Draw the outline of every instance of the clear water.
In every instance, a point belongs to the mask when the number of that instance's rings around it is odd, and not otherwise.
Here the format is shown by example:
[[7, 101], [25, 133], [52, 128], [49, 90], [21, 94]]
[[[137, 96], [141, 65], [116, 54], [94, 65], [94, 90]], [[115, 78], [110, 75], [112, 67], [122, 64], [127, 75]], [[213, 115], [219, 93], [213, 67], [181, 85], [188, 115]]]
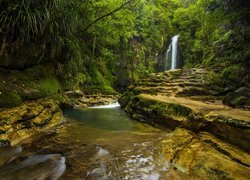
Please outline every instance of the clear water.
[[[11, 178], [15, 178], [16, 173], [21, 174], [19, 179], [25, 179], [25, 177], [41, 177], [53, 175], [54, 177], [61, 173], [61, 170], [56, 172], [52, 168], [48, 168], [59, 164], [57, 168], [65, 169], [60, 160], [65, 158], [66, 166], [65, 171], [60, 179], [144, 179], [153, 180], [170, 178], [171, 173], [165, 173], [170, 171], [167, 163], [161, 153], [158, 143], [168, 134], [167, 131], [152, 127], [152, 126], [134, 120], [129, 117], [117, 106], [111, 105], [103, 107], [88, 108], [84, 110], [66, 110], [64, 113], [68, 123], [61, 126], [58, 129], [56, 134], [48, 134], [33, 142], [24, 146], [24, 150], [22, 156], [26, 156], [27, 153], [32, 155], [32, 162], [27, 167], [23, 168], [19, 161], [4, 169], [3, 173]], [[35, 171], [31, 171], [33, 165], [42, 154], [44, 158], [49, 154], [61, 154], [60, 159], [52, 159], [36, 165]], [[172, 174], [177, 173], [174, 170]]]
[[116, 132], [127, 131], [133, 131], [138, 130], [138, 125], [140, 125], [140, 123], [133, 120], [126, 115], [120, 108], [121, 107], [109, 108], [105, 108], [101, 107], [99, 108], [95, 107], [97, 108], [90, 108], [83, 110], [77, 110], [77, 109], [65, 111], [65, 113], [64, 111], [65, 117], [75, 120], [79, 121], [80, 125], [81, 126], [85, 126], [102, 130], [112, 131]]

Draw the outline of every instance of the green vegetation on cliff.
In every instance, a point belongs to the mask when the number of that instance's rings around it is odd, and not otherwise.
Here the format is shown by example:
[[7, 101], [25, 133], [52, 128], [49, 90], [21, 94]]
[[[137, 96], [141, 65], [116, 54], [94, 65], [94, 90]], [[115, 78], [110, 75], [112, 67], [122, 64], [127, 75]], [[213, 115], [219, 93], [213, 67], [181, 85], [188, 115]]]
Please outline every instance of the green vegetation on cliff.
[[[13, 1], [1, 0], [0, 5], [0, 67], [6, 70], [15, 71], [15, 76], [23, 82], [32, 82], [29, 76], [45, 77], [40, 74], [31, 72], [37, 68], [49, 65], [53, 73], [49, 77], [35, 81], [36, 90], [60, 100], [59, 94], [65, 90], [80, 90], [87, 94], [98, 93], [114, 93], [113, 87], [123, 91], [129, 84], [150, 73], [156, 71], [161, 65], [172, 35], [180, 34], [180, 43], [185, 67], [193, 67], [201, 64], [210, 68], [215, 71], [211, 76], [215, 86], [226, 86], [232, 89], [238, 86], [247, 85], [249, 78], [247, 68], [249, 64], [249, 18], [249, 4], [245, 1], [228, 0], [224, 1], [220, 0], [170, 0], [166, 1], [162, 0], [102, 0], [98, 1], [62, 0], [38, 0], [34, 2], [30, 0]], [[1, 98], [1, 101], [5, 101], [11, 104], [18, 104], [23, 98], [20, 92], [8, 92], [8, 97]], [[8, 87], [1, 82], [0, 89], [3, 95]], [[1, 78], [2, 82], [7, 78]], [[10, 79], [13, 83], [16, 80]]]

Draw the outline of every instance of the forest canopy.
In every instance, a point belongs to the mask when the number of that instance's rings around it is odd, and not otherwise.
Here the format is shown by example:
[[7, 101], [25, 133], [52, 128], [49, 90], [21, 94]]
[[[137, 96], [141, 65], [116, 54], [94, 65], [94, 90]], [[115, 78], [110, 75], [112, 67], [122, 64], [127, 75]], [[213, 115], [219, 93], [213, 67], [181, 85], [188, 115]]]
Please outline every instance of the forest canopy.
[[223, 84], [232, 83], [245, 83], [249, 81], [246, 67], [249, 67], [249, 2], [242, 0], [137, 0], [91, 0], [87, 1], [77, 0], [0, 0], [0, 66], [15, 69], [28, 68], [38, 64], [49, 63], [54, 64], [57, 74], [69, 89], [80, 87], [99, 86], [109, 91], [111, 87], [124, 87], [141, 77], [158, 70], [164, 54], [173, 35], [180, 34], [180, 43], [185, 67], [193, 67], [200, 65], [214, 68], [217, 74], [213, 78], [217, 84], [221, 84], [220, 80], [223, 76]]

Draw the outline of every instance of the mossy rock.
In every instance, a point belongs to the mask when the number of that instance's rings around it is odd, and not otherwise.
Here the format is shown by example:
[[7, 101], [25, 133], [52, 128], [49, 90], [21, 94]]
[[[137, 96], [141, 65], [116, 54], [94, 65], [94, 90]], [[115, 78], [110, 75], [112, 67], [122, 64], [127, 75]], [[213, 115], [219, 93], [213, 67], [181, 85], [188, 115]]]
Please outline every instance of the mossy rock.
[[129, 101], [126, 105], [126, 103], [128, 100], [128, 96], [119, 101], [122, 107], [126, 106], [125, 107], [124, 110], [132, 117], [138, 120], [147, 122], [151, 124], [159, 124], [166, 127], [171, 129], [175, 129], [177, 127], [181, 126], [186, 122], [187, 118], [192, 112], [193, 111], [189, 108], [180, 104], [168, 103], [164, 102], [154, 99], [148, 98], [143, 95], [133, 95], [135, 96], [130, 96]]
[[246, 87], [242, 87], [240, 88], [235, 91], [231, 93], [230, 93], [226, 96], [225, 97], [222, 102], [224, 103], [222, 104], [230, 105], [228, 106], [240, 108], [250, 109], [250, 89]]
[[122, 95], [118, 100], [118, 101], [122, 108], [126, 107], [126, 106], [129, 102], [131, 97], [133, 97], [135, 95], [141, 94], [139, 93], [141, 92], [135, 89], [131, 90], [129, 90], [122, 94]]
[[150, 112], [154, 112], [160, 115], [175, 116], [188, 116], [192, 111], [191, 109], [187, 107], [180, 104], [169, 103], [163, 102], [156, 100], [144, 98], [144, 97], [139, 95], [134, 97], [136, 100], [134, 105], [140, 107], [142, 107], [145, 111]]
[[12, 92], [8, 92], [4, 91], [6, 92], [3, 91], [3, 93], [0, 89], [0, 107], [13, 107], [19, 105], [22, 101], [21, 97], [16, 93]]

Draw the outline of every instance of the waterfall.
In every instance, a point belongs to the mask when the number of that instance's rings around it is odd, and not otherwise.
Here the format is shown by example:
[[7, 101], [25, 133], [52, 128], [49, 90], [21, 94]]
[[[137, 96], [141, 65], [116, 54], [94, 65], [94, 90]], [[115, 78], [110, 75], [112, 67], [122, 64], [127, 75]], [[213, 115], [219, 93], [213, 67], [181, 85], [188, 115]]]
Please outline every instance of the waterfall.
[[120, 105], [117, 101], [116, 103], [114, 103], [106, 105], [94, 106], [88, 108], [104, 109], [107, 109], [120, 107]]
[[172, 40], [172, 54], [171, 65], [171, 69], [175, 69], [176, 67], [177, 62], [177, 58], [178, 48], [177, 50], [178, 46], [178, 41], [179, 35], [177, 35], [173, 37]]
[[166, 59], [165, 62], [165, 72], [168, 68], [169, 57], [171, 57], [170, 50], [171, 52], [172, 43], [171, 43], [168, 48], [165, 54]]
[[178, 47], [178, 41], [179, 35], [174, 35], [176, 36], [172, 37], [172, 41], [168, 48], [167, 52], [166, 50], [165, 58], [166, 56], [165, 70], [167, 70], [167, 64], [171, 59], [171, 69], [176, 69], [177, 67], [177, 63]]

